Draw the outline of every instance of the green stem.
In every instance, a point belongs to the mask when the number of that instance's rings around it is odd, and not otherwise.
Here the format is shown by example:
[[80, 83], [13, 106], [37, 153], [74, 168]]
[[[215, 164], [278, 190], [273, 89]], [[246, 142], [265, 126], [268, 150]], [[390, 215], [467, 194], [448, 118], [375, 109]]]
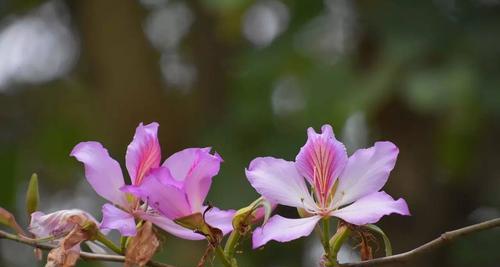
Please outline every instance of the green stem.
[[322, 219], [322, 223], [321, 240], [325, 253], [326, 258], [328, 261], [325, 266], [331, 266], [335, 264], [336, 263], [335, 258], [331, 257], [329, 241], [330, 235], [330, 227], [329, 218], [327, 217]]
[[124, 252], [125, 252], [128, 244], [129, 237], [123, 236], [122, 235], [120, 239], [120, 243], [121, 251]]
[[231, 262], [226, 256], [221, 246], [220, 245], [215, 248], [216, 255], [223, 264], [226, 267], [236, 267]]
[[235, 251], [241, 237], [241, 236], [238, 230], [233, 230], [227, 240], [224, 250], [225, 255], [230, 259], [232, 259], [234, 256]]
[[110, 240], [103, 234], [100, 232], [98, 232], [96, 238], [96, 240], [100, 242], [107, 247], [113, 251], [118, 254], [123, 255], [123, 251]]

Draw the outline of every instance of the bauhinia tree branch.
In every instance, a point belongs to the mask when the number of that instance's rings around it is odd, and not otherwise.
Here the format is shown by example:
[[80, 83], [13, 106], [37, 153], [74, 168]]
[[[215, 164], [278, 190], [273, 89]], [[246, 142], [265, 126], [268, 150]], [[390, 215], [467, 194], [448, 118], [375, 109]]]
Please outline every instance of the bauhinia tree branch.
[[455, 230], [443, 233], [441, 236], [410, 251], [394, 255], [361, 262], [355, 263], [349, 263], [340, 265], [343, 267], [356, 267], [377, 266], [381, 266], [393, 264], [400, 264], [404, 263], [412, 258], [422, 254], [436, 249], [444, 245], [452, 242], [461, 237], [482, 231], [498, 227], [500, 227], [500, 218], [494, 219]]
[[[482, 231], [498, 227], [500, 227], [500, 218], [490, 220], [455, 230], [443, 233], [441, 236], [410, 251], [394, 255], [356, 263], [349, 263], [340, 265], [343, 267], [355, 267], [378, 266], [382, 266], [392, 264], [404, 263], [414, 257], [433, 250], [452, 242], [461, 237]], [[44, 250], [50, 250], [54, 248], [54, 246], [45, 244], [40, 244], [35, 240], [2, 231], [0, 231], [0, 239], [6, 239], [11, 240]], [[120, 255], [114, 255], [100, 254], [85, 252], [80, 252], [80, 257], [85, 260], [96, 261], [121, 262], [125, 262], [125, 257]], [[154, 261], [147, 262], [149, 267], [176, 267], [174, 266]]]
[[[27, 238], [17, 235], [5, 232], [0, 230], [0, 239], [6, 239], [21, 243], [37, 248], [44, 250], [53, 250], [56, 246], [46, 244], [42, 244], [33, 239]], [[80, 258], [84, 260], [93, 261], [119, 262], [125, 262], [125, 256], [120, 255], [102, 254], [93, 253], [85, 252], [80, 252]], [[154, 267], [175, 267], [175, 266], [154, 261], [149, 261], [147, 266]]]

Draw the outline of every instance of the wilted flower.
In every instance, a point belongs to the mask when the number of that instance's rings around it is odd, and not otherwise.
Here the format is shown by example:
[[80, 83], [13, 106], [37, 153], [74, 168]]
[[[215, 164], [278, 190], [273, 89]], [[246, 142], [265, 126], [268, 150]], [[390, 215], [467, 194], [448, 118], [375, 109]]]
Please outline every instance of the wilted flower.
[[37, 238], [50, 238], [56, 240], [62, 238], [74, 229], [76, 225], [82, 225], [92, 223], [98, 226], [98, 223], [94, 217], [85, 211], [77, 209], [73, 209], [69, 210], [62, 210], [47, 214], [39, 211], [32, 213], [29, 227], [29, 231]]
[[29, 230], [37, 239], [45, 239], [49, 242], [57, 246], [49, 252], [46, 266], [60, 266], [67, 267], [74, 266], [79, 257], [80, 244], [86, 241], [90, 248], [100, 252], [104, 251], [99, 246], [91, 241], [95, 238], [97, 231], [97, 221], [88, 213], [84, 211], [76, 209], [70, 210], [62, 210], [47, 214], [40, 212], [32, 212]]
[[[354, 225], [362, 225], [377, 222], [382, 216], [394, 213], [405, 215], [409, 215], [407, 204], [403, 199], [394, 200], [391, 196], [380, 190], [386, 182], [391, 171], [394, 167], [398, 153], [398, 149], [392, 142], [376, 142], [372, 148], [358, 150], [348, 158], [344, 145], [336, 140], [331, 125], [323, 125], [321, 134], [316, 133], [312, 128], [308, 128], [308, 139], [306, 143], [301, 149], [294, 162], [271, 157], [257, 158], [252, 161], [246, 172], [248, 179], [253, 187], [263, 196], [276, 203], [297, 208], [304, 211], [308, 217], [297, 219], [290, 219], [275, 215], [262, 227], [255, 230], [253, 236], [253, 247], [259, 247], [271, 240], [287, 242], [310, 234], [320, 219], [325, 217], [334, 216]], [[309, 189], [305, 181], [311, 185]]]

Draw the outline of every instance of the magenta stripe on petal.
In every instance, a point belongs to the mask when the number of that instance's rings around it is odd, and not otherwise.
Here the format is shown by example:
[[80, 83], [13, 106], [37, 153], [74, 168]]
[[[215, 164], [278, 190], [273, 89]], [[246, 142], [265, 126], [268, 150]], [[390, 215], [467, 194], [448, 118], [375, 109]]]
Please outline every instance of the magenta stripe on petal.
[[148, 174], [151, 169], [159, 167], [161, 159], [161, 150], [157, 135], [159, 124], [155, 122], [145, 125], [140, 123], [136, 130], [133, 140], [128, 146], [126, 154], [126, 166], [133, 184], [136, 185], [140, 184], [143, 178]]
[[320, 204], [326, 204], [327, 199], [331, 188], [347, 162], [347, 155], [345, 147], [342, 143], [336, 140], [331, 125], [323, 125], [321, 134], [316, 133], [313, 128], [308, 128], [308, 139], [305, 145], [301, 148], [299, 153], [296, 158], [296, 165], [299, 173], [305, 177], [314, 188], [319, 200]]

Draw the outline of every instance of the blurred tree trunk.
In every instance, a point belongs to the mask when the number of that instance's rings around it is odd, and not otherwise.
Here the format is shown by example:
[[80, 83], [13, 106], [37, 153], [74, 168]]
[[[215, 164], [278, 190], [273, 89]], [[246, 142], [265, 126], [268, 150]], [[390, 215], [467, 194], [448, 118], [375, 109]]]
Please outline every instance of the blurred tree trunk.
[[[192, 109], [183, 105], [182, 101], [176, 101], [176, 94], [166, 94], [159, 69], [158, 58], [148, 41], [142, 29], [144, 11], [137, 1], [130, 1], [110, 0], [106, 1], [94, 0], [79, 0], [72, 5], [81, 31], [83, 50], [83, 69], [93, 83], [87, 88], [91, 91], [90, 102], [96, 105], [89, 122], [100, 126], [102, 131], [106, 133], [109, 142], [116, 146], [130, 141], [130, 134], [120, 134], [124, 132], [132, 133], [137, 124], [142, 121], [146, 123], [156, 120], [165, 125], [160, 132], [163, 138], [162, 143], [175, 143], [185, 141], [183, 131], [173, 131], [168, 129], [186, 129], [192, 124], [189, 119]], [[117, 137], [129, 138], [125, 140], [117, 140]]]

